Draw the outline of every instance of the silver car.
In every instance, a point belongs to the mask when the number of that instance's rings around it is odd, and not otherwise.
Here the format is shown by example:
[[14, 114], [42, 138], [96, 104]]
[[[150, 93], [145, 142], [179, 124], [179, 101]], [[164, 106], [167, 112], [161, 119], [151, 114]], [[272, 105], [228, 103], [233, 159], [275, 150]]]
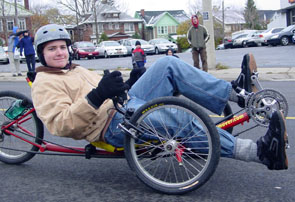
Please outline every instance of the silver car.
[[163, 53], [167, 51], [167, 50], [171, 48], [175, 51], [173, 52], [177, 52], [178, 48], [176, 44], [173, 43], [166, 39], [162, 38], [155, 38], [157, 39], [153, 39], [149, 41], [149, 45], [150, 44], [155, 46], [155, 54]]
[[147, 41], [140, 39], [124, 39], [120, 41], [121, 44], [127, 48], [127, 54], [130, 55], [131, 55], [133, 51], [136, 47], [135, 45], [136, 41], [139, 41], [141, 43], [141, 47], [147, 55], [148, 54], [153, 54], [155, 53], [155, 49], [154, 45], [149, 44]]
[[267, 42], [268, 37], [273, 34], [276, 33], [277, 33], [283, 30], [285, 28], [281, 27], [275, 27], [277, 28], [273, 28], [263, 31], [263, 32], [258, 34], [254, 37], [251, 39], [247, 41], [247, 45], [250, 46], [255, 46], [268, 45]]
[[8, 56], [3, 47], [1, 45], [0, 47], [0, 63], [3, 64], [8, 64], [9, 62]]

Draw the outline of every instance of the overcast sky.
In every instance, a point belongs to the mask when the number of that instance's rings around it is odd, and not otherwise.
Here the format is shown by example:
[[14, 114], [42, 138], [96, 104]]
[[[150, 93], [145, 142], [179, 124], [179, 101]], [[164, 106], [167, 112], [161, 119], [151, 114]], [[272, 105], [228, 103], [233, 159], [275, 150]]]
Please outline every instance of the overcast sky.
[[[134, 15], [134, 12], [143, 9], [151, 11], [152, 10], [184, 10], [189, 13], [189, 5], [193, 2], [202, 2], [202, 0], [118, 0], [121, 1], [125, 8], [124, 10], [128, 9], [128, 13], [132, 16]], [[271, 9], [275, 10], [280, 9], [280, 0], [253, 0], [256, 2], [256, 6], [258, 9], [265, 10]], [[247, 0], [212, 0], [212, 3], [217, 5], [221, 5], [221, 2], [224, 1], [225, 7], [229, 7], [244, 8]], [[49, 3], [53, 5], [57, 5], [53, 3], [57, 1], [58, 0], [29, 0], [34, 4], [38, 4], [43, 3], [41, 4]]]
[[[126, 5], [127, 3], [129, 9], [129, 13], [134, 13], [134, 11], [137, 11], [141, 9], [150, 10], [171, 10], [182, 9], [186, 11], [188, 11], [188, 9], [190, 2], [196, 2], [196, 0], [120, 0], [126, 2]], [[265, 10], [271, 9], [276, 10], [280, 8], [280, 0], [254, 0], [258, 9]], [[224, 0], [225, 7], [233, 7], [231, 6], [244, 8], [247, 0]], [[222, 0], [212, 0], [213, 5], [214, 4], [221, 5]], [[199, 0], [199, 3], [203, 1]]]

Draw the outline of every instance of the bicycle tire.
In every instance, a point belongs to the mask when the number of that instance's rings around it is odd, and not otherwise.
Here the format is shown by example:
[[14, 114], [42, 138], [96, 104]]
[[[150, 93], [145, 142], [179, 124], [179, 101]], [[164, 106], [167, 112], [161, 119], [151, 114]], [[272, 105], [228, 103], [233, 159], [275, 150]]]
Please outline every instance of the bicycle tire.
[[[30, 152], [35, 152], [39, 150], [39, 148], [30, 144], [11, 135], [2, 132], [3, 139], [0, 143], [0, 161], [9, 164], [20, 164], [25, 162], [29, 160], [35, 156], [35, 153], [30, 153]], [[13, 132], [14, 133], [20, 136], [38, 144], [42, 143], [44, 133], [44, 129], [43, 124], [37, 116], [35, 111], [19, 121], [14, 127]], [[3, 125], [7, 125], [7, 123], [11, 122], [4, 114], [5, 112], [11, 105], [16, 99], [27, 99], [29, 103], [33, 106], [32, 101], [25, 96], [17, 92], [11, 91], [2, 91], [0, 94], [0, 119], [1, 129]], [[23, 135], [24, 131], [20, 132], [21, 129], [20, 126], [31, 132], [34, 136], [30, 137], [26, 135]], [[21, 150], [23, 151], [16, 151], [8, 149], [13, 149]], [[8, 148], [7, 150], [2, 147]]]
[[[205, 111], [201, 107], [189, 100], [175, 97], [163, 97], [148, 102], [135, 111], [130, 120], [132, 124], [146, 131], [146, 135], [139, 135], [136, 140], [127, 134], [125, 137], [125, 156], [130, 167], [135, 173], [138, 178], [147, 186], [159, 192], [167, 194], [183, 194], [194, 190], [202, 186], [213, 174], [218, 164], [220, 156], [220, 139], [216, 127], [211, 119]], [[175, 122], [170, 125], [165, 125], [164, 122], [172, 118]], [[194, 145], [194, 141], [198, 141], [204, 145]], [[150, 141], [147, 141], [146, 137], [150, 137]]]

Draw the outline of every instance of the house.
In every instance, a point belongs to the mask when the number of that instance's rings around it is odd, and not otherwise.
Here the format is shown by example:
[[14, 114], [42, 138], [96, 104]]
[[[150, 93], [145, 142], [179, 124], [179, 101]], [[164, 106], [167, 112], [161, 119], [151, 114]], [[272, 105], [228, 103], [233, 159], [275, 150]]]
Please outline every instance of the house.
[[[224, 30], [225, 36], [231, 36], [231, 33], [242, 30], [245, 27], [246, 23], [243, 14], [243, 12], [238, 10], [225, 10], [224, 13]], [[213, 12], [212, 14], [214, 18], [217, 23], [222, 25], [223, 23], [223, 14], [221, 10], [213, 10]]]
[[[114, 7], [104, 3], [102, 3], [97, 10], [96, 25], [94, 14], [90, 14], [86, 16], [83, 22], [79, 24], [78, 29], [76, 29], [76, 26], [72, 27], [67, 27], [67, 30], [71, 33], [73, 41], [91, 41], [95, 44], [97, 40], [96, 33], [96, 28], [98, 31], [98, 40], [104, 32], [110, 40], [118, 40], [131, 37], [136, 34], [142, 35], [141, 34], [139, 29], [139, 25], [142, 24], [142, 20], [134, 18], [130, 16], [126, 13], [120, 11]], [[77, 30], [80, 30], [80, 34], [79, 34]]]
[[176, 34], [176, 32], [178, 25], [185, 21], [190, 19], [186, 13], [182, 10], [178, 10], [156, 11], [146, 11], [143, 9], [139, 10], [141, 11], [136, 11], [135, 14], [135, 18], [142, 19], [144, 24], [144, 26], [140, 28], [143, 30], [145, 40], [149, 40], [155, 38], [169, 38], [170, 35]]
[[268, 28], [279, 27], [287, 27], [287, 26], [295, 24], [295, 0], [280, 0], [280, 7], [281, 9], [276, 12], [272, 18], [270, 23], [268, 24]]
[[[2, 44], [7, 45], [7, 38], [12, 32], [14, 26], [16, 26], [15, 19], [15, 8], [14, 3], [8, 1], [4, 1], [2, 5], [1, 1], [0, 10], [4, 9], [4, 16], [2, 12], [1, 11], [0, 18], [0, 39], [2, 43]], [[17, 5], [18, 19], [18, 26], [20, 31], [23, 30], [31, 30], [31, 21], [29, 17], [33, 15], [29, 10], [29, 0], [24, 0], [24, 5], [19, 4]], [[4, 5], [4, 8], [1, 6]]]

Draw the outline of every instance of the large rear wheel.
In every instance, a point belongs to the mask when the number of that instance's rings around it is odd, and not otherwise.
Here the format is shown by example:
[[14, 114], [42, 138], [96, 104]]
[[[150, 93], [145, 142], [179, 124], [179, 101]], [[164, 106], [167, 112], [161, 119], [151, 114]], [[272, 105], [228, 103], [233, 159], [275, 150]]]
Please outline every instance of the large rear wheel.
[[[8, 119], [5, 115], [6, 110], [12, 105], [14, 101], [27, 99], [32, 106], [32, 101], [25, 96], [19, 93], [11, 91], [4, 91], [0, 93], [0, 123], [1, 127], [0, 150], [0, 161], [9, 164], [18, 164], [23, 163], [33, 158], [35, 154], [30, 152], [35, 152], [39, 150], [39, 148], [20, 139], [6, 132], [3, 128], [13, 121], [13, 120]], [[7, 129], [12, 133], [20, 137], [36, 143], [41, 144], [42, 142], [44, 130], [42, 123], [34, 111], [11, 126]], [[28, 108], [27, 111], [31, 109], [32, 108]]]

